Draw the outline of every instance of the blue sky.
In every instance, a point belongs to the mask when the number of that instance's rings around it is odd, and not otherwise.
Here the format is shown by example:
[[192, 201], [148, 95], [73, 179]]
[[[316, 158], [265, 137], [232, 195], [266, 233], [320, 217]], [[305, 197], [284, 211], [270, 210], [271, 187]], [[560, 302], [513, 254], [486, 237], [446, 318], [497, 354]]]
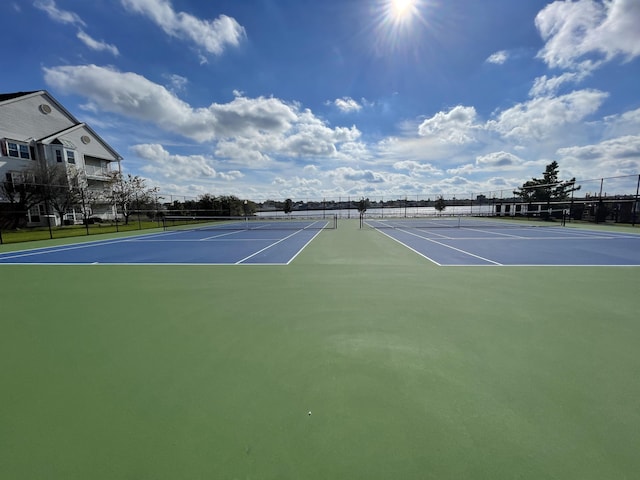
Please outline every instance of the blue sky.
[[325, 0], [321, 2], [298, 0], [7, 0], [0, 8], [4, 21], [0, 36], [0, 51], [6, 63], [0, 82], [2, 92], [46, 89], [80, 120], [88, 123], [123, 156], [123, 171], [144, 177], [164, 193], [194, 197], [204, 193], [229, 194], [255, 199], [278, 198], [314, 199], [363, 195], [384, 197], [483, 192], [510, 189], [541, 173], [548, 162], [559, 161], [561, 178], [587, 179], [640, 173], [640, 2], [636, 0], [564, 0], [552, 2], [533, 0]]

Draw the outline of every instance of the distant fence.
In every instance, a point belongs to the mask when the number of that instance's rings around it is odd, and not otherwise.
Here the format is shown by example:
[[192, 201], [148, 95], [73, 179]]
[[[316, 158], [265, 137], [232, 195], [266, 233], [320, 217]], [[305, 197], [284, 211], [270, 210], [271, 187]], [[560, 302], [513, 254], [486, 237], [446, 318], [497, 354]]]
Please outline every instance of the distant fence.
[[[576, 189], [567, 198], [536, 202], [527, 202], [513, 193], [520, 187], [480, 192], [433, 193], [410, 193], [394, 192], [383, 195], [342, 195], [317, 198], [292, 198], [290, 216], [312, 212], [336, 215], [341, 218], [358, 218], [358, 205], [364, 198], [368, 213], [380, 216], [417, 216], [435, 213], [436, 200], [443, 198], [446, 213], [509, 216], [546, 215], [557, 216], [561, 213], [571, 221], [602, 222], [636, 225], [640, 220], [640, 175], [628, 175], [575, 181]], [[208, 198], [221, 201], [203, 205], [202, 197], [162, 193], [156, 193], [142, 202], [132, 201], [128, 210], [124, 211], [115, 204], [102, 201], [99, 206], [80, 202], [65, 213], [62, 218], [50, 207], [37, 207], [35, 215], [33, 205], [29, 210], [18, 208], [19, 203], [10, 203], [7, 198], [0, 198], [0, 243], [9, 243], [158, 228], [162, 226], [162, 218], [167, 215], [217, 216], [260, 215], [284, 215], [285, 198], [274, 195], [255, 196], [244, 199], [232, 196]]]

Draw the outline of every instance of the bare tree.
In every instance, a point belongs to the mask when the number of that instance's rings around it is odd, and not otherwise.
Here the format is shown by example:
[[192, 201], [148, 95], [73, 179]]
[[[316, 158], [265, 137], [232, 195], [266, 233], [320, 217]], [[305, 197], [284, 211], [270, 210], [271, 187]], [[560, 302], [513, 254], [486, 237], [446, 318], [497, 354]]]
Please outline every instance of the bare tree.
[[66, 213], [73, 209], [82, 205], [82, 190], [81, 192], [82, 178], [80, 172], [74, 165], [66, 166], [62, 164], [40, 164], [34, 167], [35, 177], [41, 185], [39, 190], [40, 201], [44, 203], [47, 210], [49, 206], [60, 216], [61, 224], [64, 224], [64, 218]]
[[124, 175], [119, 172], [113, 172], [111, 175], [111, 199], [123, 216], [125, 220], [125, 224], [129, 224], [129, 219], [134, 209], [141, 205], [151, 203], [155, 201], [154, 197], [157, 193], [159, 189], [156, 187], [147, 187], [145, 179], [138, 176], [134, 176], [130, 174]]
[[19, 228], [26, 220], [27, 211], [39, 203], [39, 197], [36, 184], [33, 176], [28, 172], [25, 171], [21, 172], [15, 172], [0, 184], [0, 195], [10, 202], [5, 216], [6, 226], [11, 229]]

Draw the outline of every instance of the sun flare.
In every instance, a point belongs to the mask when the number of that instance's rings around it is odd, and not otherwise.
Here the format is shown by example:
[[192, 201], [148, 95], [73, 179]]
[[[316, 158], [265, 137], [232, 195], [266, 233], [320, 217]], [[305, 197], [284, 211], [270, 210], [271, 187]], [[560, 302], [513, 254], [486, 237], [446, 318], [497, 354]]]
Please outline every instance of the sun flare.
[[410, 13], [414, 4], [414, 0], [391, 0], [391, 4], [392, 10], [394, 14], [397, 18], [401, 18], [405, 16]]

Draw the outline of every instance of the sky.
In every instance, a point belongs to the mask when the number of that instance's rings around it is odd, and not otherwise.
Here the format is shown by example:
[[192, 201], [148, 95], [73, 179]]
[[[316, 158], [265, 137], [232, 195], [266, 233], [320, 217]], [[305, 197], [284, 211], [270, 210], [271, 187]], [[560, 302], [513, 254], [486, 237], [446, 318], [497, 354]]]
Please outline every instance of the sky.
[[640, 5], [640, 0], [322, 0], [5, 0], [0, 7], [4, 25], [0, 32], [0, 53], [6, 62], [0, 80], [0, 92], [47, 90], [79, 120], [87, 123], [121, 155], [123, 172], [142, 177], [165, 194], [195, 197], [203, 194], [230, 195], [257, 200], [271, 198], [317, 199], [340, 197], [392, 197], [508, 191], [543, 173], [546, 165], [557, 160], [561, 179], [613, 177], [640, 173]]

